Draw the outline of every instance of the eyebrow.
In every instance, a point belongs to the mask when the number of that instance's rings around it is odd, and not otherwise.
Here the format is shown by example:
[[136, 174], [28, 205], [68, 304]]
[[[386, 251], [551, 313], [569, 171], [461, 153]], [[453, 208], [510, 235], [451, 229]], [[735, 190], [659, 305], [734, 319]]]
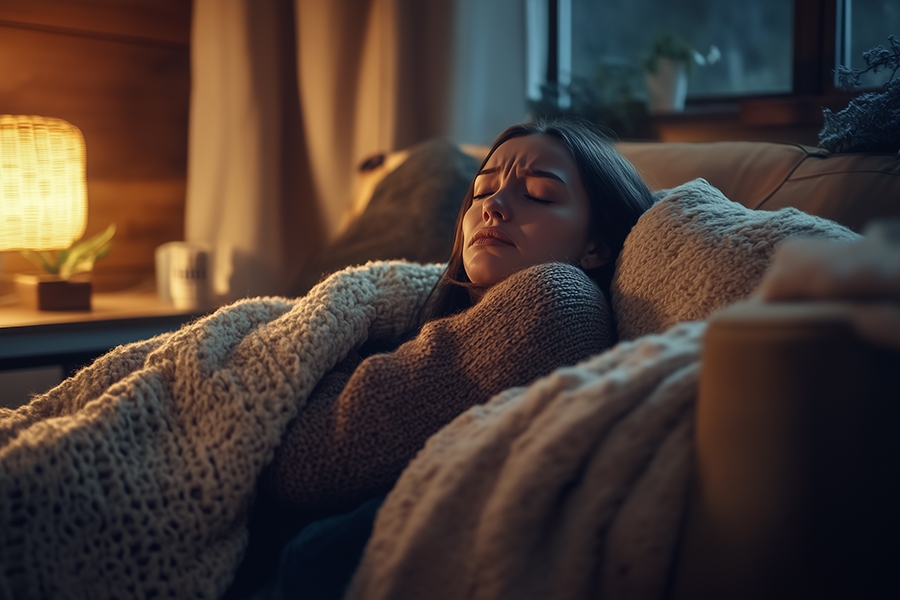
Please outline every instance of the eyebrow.
[[[526, 176], [541, 178], [546, 178], [558, 181], [564, 184], [566, 183], [563, 179], [554, 173], [547, 171], [535, 169], [526, 169]], [[487, 175], [495, 173], [499, 171], [499, 167], [493, 167], [491, 168], [483, 169], [476, 174], [476, 178], [482, 175]]]

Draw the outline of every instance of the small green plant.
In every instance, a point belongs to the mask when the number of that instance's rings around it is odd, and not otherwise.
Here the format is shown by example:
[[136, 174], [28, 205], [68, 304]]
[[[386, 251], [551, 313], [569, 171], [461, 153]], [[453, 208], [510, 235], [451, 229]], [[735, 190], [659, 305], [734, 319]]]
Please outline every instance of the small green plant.
[[[642, 80], [640, 71], [631, 63], [602, 63], [595, 71], [592, 77], [572, 77], [571, 83], [564, 85], [544, 85], [541, 89], [541, 96], [538, 100], [528, 99], [527, 106], [531, 117], [579, 117], [589, 120], [603, 129], [613, 138], [631, 138], [645, 135], [647, 111], [641, 93]], [[569, 105], [561, 109], [559, 99], [565, 93], [569, 98]]]
[[105, 256], [111, 247], [111, 241], [116, 229], [112, 223], [106, 230], [94, 236], [74, 242], [69, 248], [58, 251], [22, 251], [22, 255], [46, 273], [57, 276], [63, 280], [67, 280], [73, 275], [80, 273], [89, 272], [93, 269], [95, 261]]
[[649, 55], [643, 62], [644, 69], [653, 75], [658, 71], [659, 59], [665, 58], [684, 65], [686, 71], [689, 75], [694, 64], [701, 66], [711, 65], [717, 62], [721, 56], [719, 49], [714, 45], [710, 47], [709, 52], [705, 55], [696, 50], [693, 45], [684, 38], [671, 34], [664, 34], [655, 38]]

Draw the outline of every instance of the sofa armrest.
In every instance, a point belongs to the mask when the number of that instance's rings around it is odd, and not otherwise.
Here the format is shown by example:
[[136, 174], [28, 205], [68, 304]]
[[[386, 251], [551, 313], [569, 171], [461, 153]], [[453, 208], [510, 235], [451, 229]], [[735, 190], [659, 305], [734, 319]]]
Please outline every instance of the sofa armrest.
[[674, 598], [851, 597], [900, 597], [900, 582], [895, 565], [900, 564], [900, 417], [900, 351], [869, 342], [854, 330], [852, 305], [832, 303], [765, 304], [748, 300], [717, 313], [710, 320], [703, 347], [696, 424], [696, 474], [675, 577]]

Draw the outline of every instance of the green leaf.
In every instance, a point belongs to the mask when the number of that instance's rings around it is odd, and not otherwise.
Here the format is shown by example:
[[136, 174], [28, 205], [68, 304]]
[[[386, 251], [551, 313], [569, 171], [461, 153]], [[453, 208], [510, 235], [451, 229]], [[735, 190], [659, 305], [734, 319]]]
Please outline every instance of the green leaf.
[[95, 261], [105, 256], [111, 248], [111, 243], [108, 242], [94, 253], [82, 256], [79, 260], [71, 265], [67, 276], [69, 276], [84, 272], [90, 272], [93, 268]]
[[48, 252], [44, 252], [42, 253], [44, 257], [49, 263], [53, 265], [53, 271], [54, 273], [58, 272], [61, 266], [65, 263], [68, 258], [69, 252], [68, 248], [54, 253]]
[[48, 262], [45, 256], [45, 252], [40, 253], [26, 250], [20, 252], [21, 255], [42, 270], [48, 273], [56, 274], [55, 265]]
[[116, 230], [115, 224], [111, 224], [104, 231], [89, 238], [77, 241], [68, 248], [55, 252], [44, 251], [40, 252], [28, 251], [20, 252], [24, 257], [46, 273], [56, 275], [65, 280], [75, 273], [92, 271], [95, 261], [105, 256], [111, 248], [111, 240]]
[[111, 245], [110, 241], [116, 230], [115, 225], [111, 224], [106, 230], [90, 238], [78, 241], [69, 248], [65, 259], [59, 267], [59, 276], [63, 279], [67, 279], [73, 274], [92, 270], [95, 261], [108, 253]]

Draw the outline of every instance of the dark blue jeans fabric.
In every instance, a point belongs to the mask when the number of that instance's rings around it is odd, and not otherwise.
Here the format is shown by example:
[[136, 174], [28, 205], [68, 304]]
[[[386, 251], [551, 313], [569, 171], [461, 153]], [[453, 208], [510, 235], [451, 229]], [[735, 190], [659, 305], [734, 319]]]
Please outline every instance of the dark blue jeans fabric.
[[292, 599], [315, 600], [341, 600], [360, 562], [366, 544], [371, 534], [375, 517], [386, 496], [382, 495], [368, 501], [349, 513], [316, 521], [307, 526], [285, 546], [282, 552], [276, 576], [268, 586], [253, 596], [253, 600], [285, 600]]

